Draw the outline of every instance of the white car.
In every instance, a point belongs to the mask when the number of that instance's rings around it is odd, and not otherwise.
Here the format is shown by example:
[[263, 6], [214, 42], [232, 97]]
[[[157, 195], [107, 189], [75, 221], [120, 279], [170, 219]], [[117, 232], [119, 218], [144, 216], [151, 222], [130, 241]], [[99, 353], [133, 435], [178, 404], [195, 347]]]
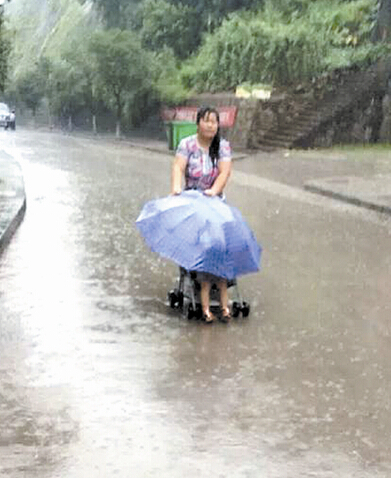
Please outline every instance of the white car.
[[3, 126], [1, 127], [7, 128], [9, 124], [10, 118], [10, 111], [8, 106], [4, 103], [0, 103], [0, 127]]

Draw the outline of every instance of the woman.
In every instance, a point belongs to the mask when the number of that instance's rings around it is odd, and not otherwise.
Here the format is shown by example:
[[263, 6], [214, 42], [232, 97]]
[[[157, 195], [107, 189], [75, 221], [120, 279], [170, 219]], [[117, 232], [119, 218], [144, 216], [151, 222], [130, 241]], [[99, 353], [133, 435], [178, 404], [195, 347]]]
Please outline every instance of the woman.
[[[197, 111], [197, 133], [182, 140], [178, 147], [172, 170], [171, 193], [176, 196], [182, 192], [182, 179], [185, 178], [185, 189], [198, 189], [208, 196], [221, 196], [231, 173], [232, 165], [230, 144], [225, 140], [220, 138], [219, 119], [219, 114], [216, 109], [209, 107], [203, 107]], [[220, 299], [221, 313], [220, 320], [227, 323], [231, 318], [228, 303], [227, 281], [222, 278], [217, 278], [206, 273], [197, 273], [201, 283], [201, 302], [204, 320], [209, 323], [217, 319], [210, 311], [210, 293], [211, 283], [216, 283], [220, 292]]]

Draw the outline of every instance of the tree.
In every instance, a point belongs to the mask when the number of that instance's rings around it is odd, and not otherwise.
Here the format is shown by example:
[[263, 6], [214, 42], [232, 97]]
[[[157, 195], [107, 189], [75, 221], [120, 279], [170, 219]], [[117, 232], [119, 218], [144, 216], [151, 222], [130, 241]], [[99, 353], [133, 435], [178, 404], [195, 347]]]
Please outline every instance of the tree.
[[96, 119], [98, 107], [98, 103], [94, 81], [95, 74], [94, 69], [94, 64], [91, 58], [91, 55], [86, 44], [75, 41], [69, 45], [69, 49], [65, 51], [62, 57], [69, 65], [72, 71], [72, 75], [74, 83], [74, 89], [77, 94], [74, 99], [74, 100], [79, 102], [77, 110], [84, 107], [91, 112], [92, 118], [92, 124], [93, 132], [97, 133]]
[[36, 64], [34, 68], [27, 71], [20, 77], [16, 81], [16, 91], [18, 96], [31, 111], [34, 119], [38, 108], [42, 100], [45, 95], [50, 68], [50, 62], [45, 58], [41, 58]]
[[136, 34], [130, 31], [122, 31], [118, 29], [113, 29], [95, 33], [90, 41], [90, 51], [93, 55], [95, 75], [94, 81], [98, 92], [116, 115], [116, 136], [119, 137], [121, 132], [121, 123], [125, 110], [131, 110], [132, 101], [137, 100], [137, 96], [144, 94], [148, 84], [149, 72], [147, 55], [142, 49], [140, 41]]
[[93, 1], [101, 12], [102, 12], [107, 28], [120, 28], [124, 27], [125, 19], [125, 10], [131, 6], [135, 7], [142, 0], [93, 0]]
[[138, 12], [141, 25], [140, 33], [143, 46], [154, 51], [159, 51], [166, 47], [171, 48], [179, 59], [183, 59], [187, 57], [196, 50], [200, 42], [201, 36], [197, 16], [194, 9], [181, 4], [175, 5], [165, 0], [144, 0]]
[[181, 71], [176, 58], [172, 50], [168, 48], [165, 48], [160, 51], [155, 53], [152, 58], [152, 76], [154, 92], [158, 101], [163, 102], [166, 104], [178, 104], [184, 101], [187, 97], [189, 93], [184, 87], [181, 81]]
[[211, 32], [222, 23], [222, 22], [229, 14], [240, 10], [259, 9], [263, 6], [265, 0], [179, 0], [171, 0], [172, 3], [176, 4], [180, 3], [192, 7], [196, 12], [196, 16], [200, 30]]
[[4, 89], [7, 77], [8, 69], [8, 59], [10, 52], [10, 42], [8, 38], [8, 33], [5, 28], [4, 21], [3, 11], [1, 8], [0, 13], [0, 92], [4, 91]]
[[88, 77], [85, 76], [84, 71], [79, 65], [68, 58], [62, 57], [61, 59], [53, 62], [50, 73], [47, 86], [47, 92], [51, 113], [56, 115], [62, 120], [67, 120], [70, 131], [73, 127], [73, 118], [76, 113], [86, 105], [86, 99], [90, 93], [88, 81]]

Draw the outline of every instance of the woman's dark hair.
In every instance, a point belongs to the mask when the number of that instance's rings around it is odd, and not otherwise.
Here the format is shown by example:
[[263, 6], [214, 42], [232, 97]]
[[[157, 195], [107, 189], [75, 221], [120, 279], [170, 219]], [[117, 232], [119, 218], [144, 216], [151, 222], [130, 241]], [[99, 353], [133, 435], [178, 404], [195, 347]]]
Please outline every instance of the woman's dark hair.
[[220, 119], [218, 111], [214, 108], [209, 106], [203, 106], [197, 111], [196, 124], [199, 125], [201, 119], [203, 119], [211, 114], [215, 114], [217, 119], [218, 124], [218, 128], [216, 133], [209, 148], [209, 154], [214, 166], [219, 158], [220, 142]]

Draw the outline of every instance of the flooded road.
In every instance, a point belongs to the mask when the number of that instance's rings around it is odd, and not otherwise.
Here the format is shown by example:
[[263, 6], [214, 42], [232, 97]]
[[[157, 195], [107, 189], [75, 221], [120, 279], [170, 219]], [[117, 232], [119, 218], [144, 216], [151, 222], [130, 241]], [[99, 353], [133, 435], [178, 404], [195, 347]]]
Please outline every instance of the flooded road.
[[242, 172], [240, 163], [228, 189], [228, 201], [241, 210], [264, 247], [263, 272], [240, 280], [241, 291], [252, 307], [250, 319], [210, 326], [184, 319], [166, 306], [166, 294], [177, 278], [177, 268], [148, 251], [133, 224], [145, 201], [166, 195], [169, 190], [170, 157], [121, 143], [23, 131], [1, 135], [1, 147], [18, 159], [24, 171], [28, 207], [24, 220], [0, 261], [0, 478], [190, 477], [291, 478], [322, 477], [386, 478], [391, 476], [391, 422], [390, 229], [372, 214], [358, 213], [353, 206], [336, 207], [333, 201], [304, 194], [290, 197], [284, 189], [273, 191], [261, 187], [256, 175]]

